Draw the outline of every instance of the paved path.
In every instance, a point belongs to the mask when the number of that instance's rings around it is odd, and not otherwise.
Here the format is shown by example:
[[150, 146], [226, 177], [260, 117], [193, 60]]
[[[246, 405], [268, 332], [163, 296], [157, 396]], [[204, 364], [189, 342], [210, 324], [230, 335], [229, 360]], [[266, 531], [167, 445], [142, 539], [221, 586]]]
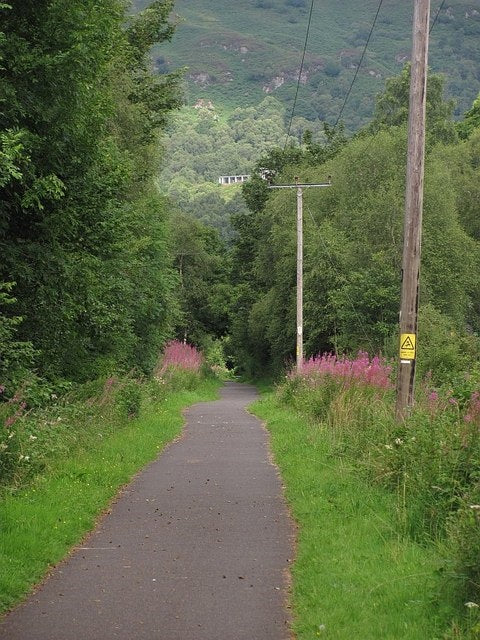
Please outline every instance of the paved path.
[[256, 397], [253, 387], [228, 382], [219, 401], [196, 405], [188, 410], [184, 436], [168, 448], [125, 489], [111, 512], [83, 545], [72, 554], [28, 601], [9, 615], [0, 626], [0, 640], [286, 640], [290, 638], [286, 609], [288, 560], [292, 557], [293, 529], [282, 498], [280, 481], [275, 468], [269, 461], [266, 433], [257, 419], [245, 412], [244, 407]]

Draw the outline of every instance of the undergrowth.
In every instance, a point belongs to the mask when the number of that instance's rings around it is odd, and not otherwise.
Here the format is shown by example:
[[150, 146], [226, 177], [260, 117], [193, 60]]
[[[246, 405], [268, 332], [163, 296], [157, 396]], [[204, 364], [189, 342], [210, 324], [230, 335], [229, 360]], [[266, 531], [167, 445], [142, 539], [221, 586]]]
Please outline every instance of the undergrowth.
[[[200, 400], [213, 399], [221, 381], [201, 365], [200, 358], [196, 367], [183, 367], [181, 361], [165, 367], [160, 375], [145, 380], [133, 376], [115, 377], [86, 384], [60, 398], [52, 398], [49, 405], [42, 407], [29, 407], [20, 390], [0, 407], [4, 423], [0, 430], [0, 612], [6, 610], [26, 594], [31, 587], [41, 579], [50, 566], [62, 559], [72, 545], [94, 526], [96, 519], [122, 486], [180, 432], [183, 423], [181, 409]], [[161, 370], [168, 358], [164, 358], [157, 368]]]
[[426, 546], [435, 546], [442, 551], [443, 562], [441, 570], [445, 587], [450, 590], [452, 601], [458, 609], [457, 621], [453, 623], [449, 638], [480, 638], [480, 510], [480, 373], [476, 369], [436, 389], [428, 388], [428, 381], [418, 390], [416, 408], [402, 424], [394, 419], [394, 387], [388, 380], [389, 366], [378, 359], [371, 360], [363, 353], [354, 360], [337, 361], [334, 356], [325, 356], [306, 364], [301, 374], [291, 373], [275, 392], [280, 404], [294, 409], [307, 418], [313, 439], [318, 433], [329, 442], [331, 453], [335, 458], [353, 465], [366, 481], [389, 490], [395, 496], [396, 514], [395, 526], [400, 535]]

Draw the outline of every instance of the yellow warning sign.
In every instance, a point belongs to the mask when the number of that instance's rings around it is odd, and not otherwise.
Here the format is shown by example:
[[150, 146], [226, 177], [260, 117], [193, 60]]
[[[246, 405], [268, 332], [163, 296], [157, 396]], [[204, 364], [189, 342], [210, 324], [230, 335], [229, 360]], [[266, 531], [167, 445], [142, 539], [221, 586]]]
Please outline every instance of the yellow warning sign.
[[416, 334], [401, 334], [400, 341], [400, 359], [414, 360], [416, 355]]

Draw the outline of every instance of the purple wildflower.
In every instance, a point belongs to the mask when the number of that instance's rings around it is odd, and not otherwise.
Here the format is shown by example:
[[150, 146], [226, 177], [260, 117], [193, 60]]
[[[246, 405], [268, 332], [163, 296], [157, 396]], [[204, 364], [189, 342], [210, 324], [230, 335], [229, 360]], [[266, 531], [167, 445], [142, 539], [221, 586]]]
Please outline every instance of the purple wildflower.
[[[355, 380], [356, 381], [369, 386], [386, 389], [391, 388], [392, 384], [390, 380], [391, 368], [381, 356], [374, 356], [371, 360], [367, 353], [360, 351], [357, 355], [355, 359], [350, 359], [345, 356], [337, 356], [330, 353], [322, 354], [312, 357], [303, 364], [301, 376], [305, 378], [315, 379], [327, 375], [347, 383]], [[296, 372], [292, 372], [290, 376], [295, 378]]]
[[172, 340], [165, 346], [160, 373], [162, 373], [169, 367], [174, 367], [187, 370], [198, 371], [203, 361], [203, 355], [193, 346], [176, 340]]

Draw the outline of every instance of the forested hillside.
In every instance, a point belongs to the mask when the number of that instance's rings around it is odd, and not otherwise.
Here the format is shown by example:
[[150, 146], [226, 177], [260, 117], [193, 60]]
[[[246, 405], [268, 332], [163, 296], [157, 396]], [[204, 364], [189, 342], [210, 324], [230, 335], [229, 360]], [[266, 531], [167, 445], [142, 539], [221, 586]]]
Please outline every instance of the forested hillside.
[[[305, 342], [308, 356], [324, 351], [355, 352], [359, 349], [395, 355], [400, 289], [408, 106], [409, 68], [390, 82], [378, 100], [375, 119], [355, 137], [349, 140], [340, 132], [331, 132], [326, 142], [316, 142], [307, 136], [305, 144], [275, 151], [260, 160], [257, 166], [270, 169], [276, 183], [291, 183], [296, 175], [306, 182], [319, 183], [331, 176], [331, 188], [308, 191], [305, 196]], [[431, 370], [434, 376], [451, 378], [479, 353], [480, 297], [477, 274], [480, 266], [479, 228], [475, 220], [479, 201], [478, 147], [480, 139], [478, 99], [459, 126], [452, 123], [452, 104], [442, 98], [442, 77], [430, 76], [427, 103], [428, 118], [424, 232], [420, 303], [422, 337], [429, 345], [419, 362], [423, 371]], [[257, 173], [243, 188], [250, 211], [234, 219], [237, 235], [233, 250], [234, 278], [237, 282], [237, 305], [232, 317], [232, 341], [240, 362], [257, 370], [276, 362], [278, 368], [295, 355], [295, 197], [287, 191], [269, 191]]]
[[[161, 184], [181, 209], [218, 229], [225, 240], [232, 237], [231, 216], [243, 210], [244, 206], [236, 188], [218, 189], [218, 176], [228, 174], [249, 174], [258, 158], [274, 146], [283, 144], [288, 128], [292, 141], [300, 142], [307, 128], [318, 139], [323, 135], [323, 121], [332, 126], [340, 116], [348, 131], [352, 132], [367, 124], [374, 112], [377, 94], [382, 91], [387, 78], [400, 73], [410, 54], [411, 34], [411, 8], [409, 4], [384, 0], [374, 23], [379, 4], [376, 0], [360, 3], [351, 1], [314, 4], [304, 64], [293, 118], [290, 122], [311, 3], [306, 0], [243, 0], [234, 4], [201, 0], [195, 3], [179, 0], [174, 7], [178, 25], [175, 39], [153, 52], [155, 70], [160, 74], [180, 68], [184, 71], [185, 108], [169, 129]], [[453, 116], [458, 119], [469, 107], [480, 89], [479, 61], [480, 7], [471, 2], [456, 0], [452, 3], [432, 2], [430, 66], [445, 76], [445, 98], [453, 100]], [[137, 10], [145, 5], [145, 0], [137, 0], [134, 4]], [[359, 69], [354, 86], [350, 89], [351, 82]], [[361, 58], [368, 40], [366, 55]]]
[[[169, 44], [155, 51], [155, 67], [161, 72], [187, 67], [187, 103], [193, 106], [200, 98], [211, 100], [216, 107], [256, 106], [267, 94], [275, 97], [291, 110], [300, 64], [310, 6], [310, 0], [239, 0], [235, 2], [214, 0], [178, 0], [175, 9], [179, 22], [176, 38]], [[310, 120], [326, 120], [330, 125], [336, 121], [368, 36], [378, 5], [378, 0], [345, 1], [328, 0], [315, 3], [296, 113]], [[430, 63], [433, 70], [446, 74], [446, 94], [456, 100], [455, 116], [459, 117], [468, 108], [480, 89], [479, 61], [480, 57], [480, 5], [474, 0], [453, 0], [448, 3], [432, 0], [432, 23], [438, 10], [442, 6], [431, 35]], [[385, 0], [382, 5], [355, 88], [344, 113], [347, 129], [356, 130], [372, 116], [376, 94], [381, 91], [387, 77], [397, 74], [409, 58], [411, 37], [411, 3]], [[147, 0], [136, 0], [137, 7], [144, 6]]]
[[[276, 147], [285, 135], [284, 110], [281, 103], [268, 96], [258, 106], [235, 109], [230, 115], [207, 104], [196, 109], [185, 107], [166, 130], [164, 166], [161, 171], [159, 183], [178, 207], [209, 225], [215, 227], [226, 241], [232, 238], [231, 216], [246, 209], [239, 185], [219, 187], [218, 176], [249, 174], [261, 154]], [[297, 117], [291, 134], [301, 139], [302, 133], [312, 125]]]

